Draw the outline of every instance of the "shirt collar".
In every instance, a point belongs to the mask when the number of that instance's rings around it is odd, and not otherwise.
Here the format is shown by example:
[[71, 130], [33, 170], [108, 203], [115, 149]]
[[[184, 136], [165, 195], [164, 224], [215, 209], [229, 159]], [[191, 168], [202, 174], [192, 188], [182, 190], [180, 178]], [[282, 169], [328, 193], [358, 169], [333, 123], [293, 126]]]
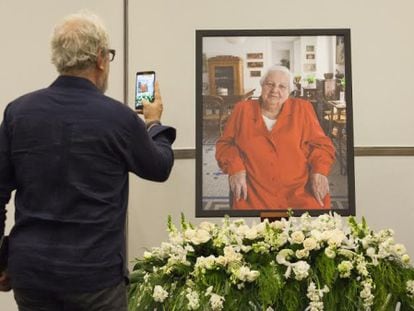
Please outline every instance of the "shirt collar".
[[85, 78], [73, 76], [61, 75], [50, 85], [50, 87], [54, 87], [73, 88], [82, 89], [94, 91], [101, 93], [99, 89], [89, 80]]

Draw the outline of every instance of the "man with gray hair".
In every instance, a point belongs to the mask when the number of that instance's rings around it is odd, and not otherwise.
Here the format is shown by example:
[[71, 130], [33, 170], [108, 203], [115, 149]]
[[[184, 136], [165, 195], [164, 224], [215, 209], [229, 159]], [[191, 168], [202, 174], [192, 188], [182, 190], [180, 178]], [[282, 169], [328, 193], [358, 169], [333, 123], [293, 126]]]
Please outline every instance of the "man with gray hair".
[[0, 272], [0, 290], [12, 288], [20, 311], [45, 310], [106, 310], [127, 311], [125, 225], [128, 200], [128, 173], [132, 172], [144, 179], [161, 182], [168, 178], [174, 162], [171, 146], [175, 139], [175, 128], [161, 125], [162, 103], [157, 83], [155, 89], [155, 99], [153, 103], [144, 102], [143, 111], [145, 122], [138, 117], [136, 112], [119, 102], [104, 95], [108, 83], [109, 65], [115, 56], [115, 50], [110, 49], [108, 35], [103, 25], [94, 14], [80, 13], [68, 17], [55, 28], [51, 42], [52, 60], [60, 75], [49, 87], [22, 96], [7, 105], [0, 129], [0, 237], [4, 236], [5, 208], [12, 191], [16, 189], [15, 208], [15, 223], [8, 239], [9, 249], [7, 272]]

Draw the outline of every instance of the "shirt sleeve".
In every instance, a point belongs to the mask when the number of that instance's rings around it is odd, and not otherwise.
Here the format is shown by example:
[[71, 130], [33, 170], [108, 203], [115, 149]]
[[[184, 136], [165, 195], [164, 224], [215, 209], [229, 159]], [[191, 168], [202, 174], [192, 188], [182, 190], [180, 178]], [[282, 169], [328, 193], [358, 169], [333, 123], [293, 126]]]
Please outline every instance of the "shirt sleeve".
[[225, 174], [232, 175], [238, 172], [245, 170], [245, 166], [242, 157], [241, 159], [240, 151], [235, 142], [236, 140], [236, 136], [239, 131], [239, 126], [242, 122], [241, 119], [242, 115], [241, 110], [242, 105], [239, 102], [235, 107], [227, 122], [225, 129], [222, 135], [218, 140], [216, 144], [216, 158], [218, 165], [222, 170]]
[[305, 154], [307, 154], [308, 162], [311, 168], [311, 174], [317, 173], [328, 176], [331, 168], [335, 160], [335, 149], [330, 138], [326, 136], [320, 125], [313, 108], [310, 103], [306, 102], [305, 105], [305, 115], [304, 143], [303, 147], [305, 150]]
[[160, 125], [153, 126], [148, 132], [145, 124], [138, 116], [134, 115], [133, 120], [130, 121], [130, 126], [128, 138], [124, 152], [124, 156], [128, 166], [128, 170], [134, 173], [140, 177], [149, 180], [162, 182], [168, 179], [174, 162], [174, 157], [172, 145], [176, 137], [176, 130], [172, 127]]
[[6, 205], [9, 201], [11, 196], [12, 191], [16, 188], [15, 182], [13, 164], [12, 166], [10, 151], [10, 140], [9, 135], [6, 124], [6, 112], [5, 112], [3, 121], [0, 126], [0, 236], [4, 235], [6, 215]]

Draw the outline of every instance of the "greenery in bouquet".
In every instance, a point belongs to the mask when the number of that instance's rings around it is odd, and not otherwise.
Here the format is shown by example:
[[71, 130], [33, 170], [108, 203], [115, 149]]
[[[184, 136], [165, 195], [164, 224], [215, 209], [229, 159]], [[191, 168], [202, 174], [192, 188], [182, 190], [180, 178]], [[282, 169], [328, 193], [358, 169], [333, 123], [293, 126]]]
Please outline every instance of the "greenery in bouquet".
[[202, 311], [213, 310], [264, 310], [312, 311], [327, 310], [395, 310], [396, 305], [400, 303], [400, 310], [414, 310], [414, 269], [403, 245], [395, 243], [392, 230], [371, 231], [364, 219], [359, 224], [354, 217], [344, 218], [336, 214], [325, 214], [315, 218], [305, 214], [300, 217], [292, 217], [273, 222], [266, 221], [249, 226], [242, 220], [232, 221], [225, 217], [221, 226], [206, 221], [195, 227], [182, 217], [180, 230], [173, 225], [170, 217], [168, 223], [169, 241], [144, 253], [143, 259], [137, 259], [131, 275], [131, 284], [129, 292], [129, 310], [198, 310]]

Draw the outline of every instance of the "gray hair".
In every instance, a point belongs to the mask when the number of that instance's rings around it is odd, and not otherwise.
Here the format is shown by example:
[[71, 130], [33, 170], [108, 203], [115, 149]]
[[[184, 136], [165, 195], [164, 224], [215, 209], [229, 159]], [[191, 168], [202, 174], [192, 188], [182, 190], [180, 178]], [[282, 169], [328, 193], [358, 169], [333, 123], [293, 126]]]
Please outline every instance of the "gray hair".
[[84, 11], [79, 13], [71, 15], [63, 19], [63, 21], [55, 27], [51, 40], [51, 50], [52, 54], [51, 59], [52, 63], [56, 66], [57, 70], [60, 74], [75, 70], [83, 70], [95, 64], [97, 59], [98, 53], [105, 51], [109, 48], [109, 36], [104, 26], [99, 17], [89, 12]]
[[287, 67], [279, 65], [273, 65], [266, 70], [265, 74], [261, 77], [260, 82], [260, 84], [263, 88], [263, 85], [266, 79], [269, 75], [270, 73], [275, 72], [281, 72], [287, 74], [289, 79], [289, 92], [292, 92], [294, 89], [293, 76], [289, 69]]

